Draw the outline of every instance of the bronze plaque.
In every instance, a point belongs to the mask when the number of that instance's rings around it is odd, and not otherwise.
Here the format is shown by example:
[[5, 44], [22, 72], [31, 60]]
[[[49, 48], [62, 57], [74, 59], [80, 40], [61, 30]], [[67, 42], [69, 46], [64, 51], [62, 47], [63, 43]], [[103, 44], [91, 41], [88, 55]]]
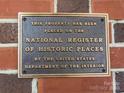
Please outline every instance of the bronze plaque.
[[107, 14], [85, 14], [81, 13], [63, 14], [54, 14], [32, 13], [19, 13], [18, 20], [19, 18], [19, 26], [18, 24], [19, 30], [18, 29], [19, 35], [19, 42], [18, 40], [19, 46], [19, 58], [18, 56], [19, 62], [19, 77], [22, 78], [47, 77], [79, 77], [100, 76], [108, 76], [109, 74], [109, 52], [108, 41], [109, 43], [108, 36], [108, 18]]

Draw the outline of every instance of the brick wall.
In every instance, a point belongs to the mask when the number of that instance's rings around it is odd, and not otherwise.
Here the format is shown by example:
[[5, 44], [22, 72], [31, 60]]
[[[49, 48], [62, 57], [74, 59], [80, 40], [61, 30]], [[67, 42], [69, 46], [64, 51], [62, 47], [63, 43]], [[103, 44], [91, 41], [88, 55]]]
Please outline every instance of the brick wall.
[[[0, 93], [120, 93], [124, 92], [124, 11], [123, 13], [124, 7], [124, 0], [0, 0]], [[61, 12], [68, 12], [73, 13], [71, 12], [82, 13], [108, 13], [110, 18], [109, 22], [111, 23], [109, 25], [110, 29], [109, 31], [110, 35], [110, 51], [111, 71], [111, 75], [110, 77], [88, 78], [44, 78], [37, 79], [39, 78], [27, 79], [18, 79], [17, 76], [17, 68], [18, 54], [17, 52], [18, 48], [17, 44], [18, 38], [17, 16], [18, 12], [50, 12], [54, 13]]]

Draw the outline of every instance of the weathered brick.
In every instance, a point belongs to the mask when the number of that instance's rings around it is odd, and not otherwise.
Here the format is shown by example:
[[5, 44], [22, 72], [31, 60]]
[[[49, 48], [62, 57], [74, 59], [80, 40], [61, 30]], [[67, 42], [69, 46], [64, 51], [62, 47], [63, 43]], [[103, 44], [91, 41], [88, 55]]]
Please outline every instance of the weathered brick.
[[114, 25], [114, 30], [115, 30], [114, 34], [115, 38], [115, 42], [124, 42], [124, 23], [118, 23]]
[[89, 5], [87, 4], [89, 4], [88, 0], [75, 0], [77, 1], [73, 0], [58, 0], [58, 6], [57, 4], [58, 8], [58, 12], [76, 12], [77, 14], [77, 12], [81, 13], [85, 13], [89, 12]]
[[17, 75], [4, 75], [0, 74], [0, 93], [31, 93], [31, 81], [33, 80], [29, 79], [19, 79], [18, 80]]
[[124, 11], [123, 13], [124, 9], [124, 6], [123, 8], [124, 2], [124, 0], [91, 0], [92, 2], [92, 12], [99, 13], [108, 13], [110, 17], [110, 19], [124, 19]]
[[124, 72], [116, 72], [115, 76], [116, 74], [116, 79], [115, 77], [116, 81], [115, 83], [116, 85], [115, 84], [116, 88], [116, 93], [122, 93], [124, 90]]
[[110, 48], [110, 56], [111, 64], [111, 68], [124, 68], [124, 48], [119, 48], [121, 47], [116, 48], [118, 47], [112, 47], [114, 48]]
[[17, 43], [18, 39], [18, 28], [17, 23], [0, 23], [0, 43]]
[[52, 12], [53, 10], [53, 0], [0, 0], [0, 18], [17, 18], [18, 12]]
[[16, 48], [0, 48], [0, 69], [17, 69], [18, 59], [18, 49]]
[[[43, 92], [41, 91], [38, 92], [40, 93], [112, 93], [112, 78], [110, 77], [102, 77], [104, 78], [99, 77], [95, 77], [87, 78], [89, 77], [85, 77], [81, 78], [52, 78], [44, 79], [44, 84], [42, 81], [38, 83], [43, 83]], [[40, 86], [39, 89], [40, 91]]]
[[110, 22], [109, 24], [109, 43], [113, 42], [112, 41], [112, 26]]

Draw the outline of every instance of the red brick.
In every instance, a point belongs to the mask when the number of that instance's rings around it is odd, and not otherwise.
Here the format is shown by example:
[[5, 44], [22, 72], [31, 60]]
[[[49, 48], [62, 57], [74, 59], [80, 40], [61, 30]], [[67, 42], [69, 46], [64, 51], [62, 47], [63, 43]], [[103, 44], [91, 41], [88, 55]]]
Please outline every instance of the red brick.
[[17, 17], [18, 12], [52, 12], [53, 10], [53, 0], [0, 0], [0, 18], [13, 18]]
[[105, 78], [97, 77], [99, 78], [95, 77], [87, 78], [89, 77], [84, 77], [82, 78], [52, 78], [44, 79], [44, 83], [41, 80], [41, 82], [39, 80], [39, 84], [41, 83], [41, 84], [43, 83], [43, 89], [44, 88], [43, 90], [45, 91], [41, 91], [40, 88], [42, 88], [42, 87], [39, 87], [39, 92], [40, 93], [112, 93], [112, 78], [110, 77], [103, 77]]
[[0, 69], [17, 69], [18, 60], [17, 62], [18, 59], [18, 55], [17, 57], [18, 51], [17, 53], [17, 48], [0, 48]]
[[124, 19], [124, 11], [123, 13], [124, 9], [124, 6], [123, 8], [124, 4], [124, 0], [92, 0], [92, 11], [96, 13], [109, 13], [110, 18], [113, 19]]
[[111, 67], [114, 68], [124, 68], [124, 48], [120, 48], [114, 47], [116, 48], [111, 48], [110, 51], [110, 61], [111, 59], [110, 63], [111, 61]]
[[38, 82], [38, 90], [39, 92], [37, 93], [44, 93], [43, 90], [43, 79], [39, 79]]

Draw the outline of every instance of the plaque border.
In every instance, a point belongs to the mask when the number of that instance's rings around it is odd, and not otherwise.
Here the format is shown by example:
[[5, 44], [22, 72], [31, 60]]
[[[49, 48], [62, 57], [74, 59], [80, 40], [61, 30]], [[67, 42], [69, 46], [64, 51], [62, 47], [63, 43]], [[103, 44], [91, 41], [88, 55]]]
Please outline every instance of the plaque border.
[[[111, 72], [110, 71], [110, 56], [109, 41], [109, 29], [108, 14], [106, 13], [50, 13], [34, 12], [19, 12], [18, 15], [18, 78], [33, 78], [48, 77], [103, 77], [110, 76]], [[22, 71], [22, 20], [21, 20], [23, 16], [79, 16], [88, 17], [86, 16], [91, 17], [105, 17], [105, 23], [106, 39], [106, 51], [107, 67], [107, 72], [105, 73], [73, 73], [57, 74], [23, 74]]]

